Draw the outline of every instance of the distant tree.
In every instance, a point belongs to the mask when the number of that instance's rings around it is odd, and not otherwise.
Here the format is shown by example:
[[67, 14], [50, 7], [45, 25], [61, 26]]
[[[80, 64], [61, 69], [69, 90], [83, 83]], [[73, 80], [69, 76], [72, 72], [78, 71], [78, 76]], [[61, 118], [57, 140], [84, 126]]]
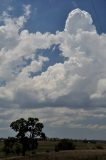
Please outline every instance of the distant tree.
[[88, 141], [89, 140], [85, 139], [84, 138], [83, 143], [88, 143]]
[[16, 133], [17, 131], [17, 135], [16, 136], [19, 140], [22, 145], [22, 155], [24, 156], [27, 149], [34, 150], [32, 149], [37, 149], [38, 144], [37, 141], [37, 137], [42, 137], [43, 134], [43, 138], [45, 134], [42, 131], [43, 127], [44, 127], [43, 123], [40, 123], [38, 118], [34, 118], [30, 117], [29, 119], [28, 117], [28, 120], [23, 119], [25, 118], [21, 118], [11, 123], [10, 126]]

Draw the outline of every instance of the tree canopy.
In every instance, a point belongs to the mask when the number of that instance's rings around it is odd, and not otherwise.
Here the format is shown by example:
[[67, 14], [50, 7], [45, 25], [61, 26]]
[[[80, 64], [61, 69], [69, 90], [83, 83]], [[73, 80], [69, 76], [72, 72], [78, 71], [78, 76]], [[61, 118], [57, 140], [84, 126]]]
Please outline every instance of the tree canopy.
[[26, 147], [28, 144], [29, 142], [30, 144], [30, 149], [32, 149], [32, 150], [37, 148], [38, 143], [37, 142], [37, 137], [40, 137], [45, 138], [45, 133], [42, 132], [43, 127], [44, 127], [43, 123], [39, 122], [39, 119], [38, 118], [34, 118], [30, 117], [26, 120], [23, 118], [17, 119], [19, 120], [13, 121], [10, 125], [10, 127], [16, 132], [17, 132], [16, 136], [18, 140], [19, 140], [23, 147], [23, 155], [25, 155], [25, 151], [27, 150]]

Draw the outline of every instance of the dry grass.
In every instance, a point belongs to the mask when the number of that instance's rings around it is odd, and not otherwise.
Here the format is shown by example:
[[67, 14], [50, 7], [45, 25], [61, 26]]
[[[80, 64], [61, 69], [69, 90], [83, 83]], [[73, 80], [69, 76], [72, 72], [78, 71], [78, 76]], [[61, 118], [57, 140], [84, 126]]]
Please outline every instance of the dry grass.
[[39, 153], [34, 156], [19, 157], [7, 158], [3, 158], [3, 160], [5, 159], [6, 160], [36, 160], [34, 159], [39, 160], [106, 160], [106, 150], [75, 150], [73, 151], [65, 151], [57, 152], [43, 153]]
[[[21, 157], [16, 157], [15, 154], [9, 155], [11, 157], [5, 157], [5, 154], [4, 156], [1, 149], [0, 152], [0, 156], [5, 158], [0, 158], [0, 160], [36, 160], [34, 159], [39, 160], [106, 160], [106, 142], [102, 143], [98, 142], [94, 143], [83, 143], [83, 141], [76, 141], [74, 142], [76, 146], [76, 150], [65, 151], [55, 152], [54, 151], [55, 145], [59, 142], [57, 141], [40, 141], [39, 144], [36, 155], [32, 155], [32, 153], [31, 152], [27, 152], [25, 157], [19, 156]], [[97, 146], [101, 146], [104, 148], [102, 149], [97, 149]], [[0, 145], [2, 149], [3, 144], [0, 144]]]

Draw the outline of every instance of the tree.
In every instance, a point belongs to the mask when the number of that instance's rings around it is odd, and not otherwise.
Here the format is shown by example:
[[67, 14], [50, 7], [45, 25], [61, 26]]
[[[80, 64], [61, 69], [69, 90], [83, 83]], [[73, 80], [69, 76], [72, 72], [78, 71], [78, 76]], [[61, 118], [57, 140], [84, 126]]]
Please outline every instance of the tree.
[[26, 149], [26, 145], [25, 142], [26, 144], [26, 139], [25, 135], [28, 129], [27, 128], [27, 121], [25, 119], [21, 118], [11, 123], [10, 126], [13, 130], [17, 132], [17, 135], [16, 136], [20, 141], [22, 145], [22, 154], [24, 157]]
[[43, 127], [44, 127], [43, 123], [40, 123], [38, 118], [34, 118], [30, 117], [31, 118], [28, 118], [27, 124], [28, 128], [29, 136], [32, 142], [31, 143], [31, 147], [32, 151], [35, 147], [36, 150], [37, 146], [37, 143], [34, 143], [36, 138], [36, 137], [40, 136], [38, 137], [43, 137], [41, 136], [45, 133], [42, 132]]
[[23, 119], [25, 118], [21, 118], [11, 123], [10, 126], [13, 130], [17, 132], [17, 135], [16, 136], [19, 140], [22, 145], [22, 155], [24, 156], [27, 149], [32, 149], [30, 150], [37, 149], [38, 144], [37, 141], [37, 137], [42, 137], [43, 134], [43, 138], [45, 134], [42, 131], [43, 127], [44, 127], [43, 123], [40, 123], [38, 118], [34, 118], [30, 117], [30, 118], [28, 118], [28, 120]]

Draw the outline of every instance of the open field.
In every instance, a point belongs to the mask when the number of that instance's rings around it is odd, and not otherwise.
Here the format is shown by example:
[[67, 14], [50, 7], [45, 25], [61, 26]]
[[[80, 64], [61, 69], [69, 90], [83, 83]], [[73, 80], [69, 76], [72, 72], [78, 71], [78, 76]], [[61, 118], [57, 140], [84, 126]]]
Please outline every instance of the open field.
[[74, 141], [73, 141], [76, 147], [76, 150], [62, 151], [56, 152], [54, 151], [55, 147], [55, 145], [59, 142], [57, 141], [39, 141], [39, 145], [35, 155], [30, 152], [27, 152], [25, 157], [19, 156], [14, 155], [16, 154], [12, 154], [6, 157], [2, 150], [3, 144], [3, 142], [0, 142], [0, 160], [33, 160], [66, 160], [106, 160], [106, 142], [99, 141], [93, 142], [89, 142], [77, 140], [76, 140]]
[[[106, 149], [106, 142], [104, 141], [89, 141], [77, 140], [73, 140], [74, 145], [75, 143], [75, 148], [78, 150], [86, 150], [84, 149], [88, 150], [91, 149], [89, 150], [96, 149]], [[39, 141], [39, 143], [37, 151], [38, 152], [54, 151], [55, 149], [55, 145], [60, 141]]]
[[36, 155], [32, 156], [20, 157], [22, 156], [18, 157], [8, 158], [3, 158], [0, 160], [36, 160], [34, 159], [39, 160], [106, 160], [106, 150], [75, 150], [73, 151], [63, 151], [56, 153], [58, 152], [42, 153], [37, 153]]

